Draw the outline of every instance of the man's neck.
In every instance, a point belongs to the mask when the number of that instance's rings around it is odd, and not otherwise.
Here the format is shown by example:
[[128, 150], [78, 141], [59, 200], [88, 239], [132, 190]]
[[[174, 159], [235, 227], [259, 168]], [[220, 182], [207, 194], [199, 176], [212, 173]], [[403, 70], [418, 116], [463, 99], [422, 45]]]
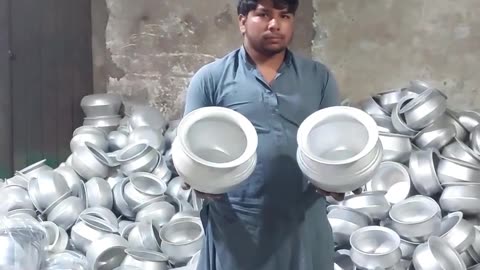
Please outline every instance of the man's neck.
[[246, 44], [245, 43], [244, 47], [248, 55], [254, 63], [256, 65], [260, 67], [268, 67], [276, 70], [280, 67], [284, 60], [286, 55], [286, 49], [281, 52], [276, 54], [268, 55], [263, 54], [251, 48]]

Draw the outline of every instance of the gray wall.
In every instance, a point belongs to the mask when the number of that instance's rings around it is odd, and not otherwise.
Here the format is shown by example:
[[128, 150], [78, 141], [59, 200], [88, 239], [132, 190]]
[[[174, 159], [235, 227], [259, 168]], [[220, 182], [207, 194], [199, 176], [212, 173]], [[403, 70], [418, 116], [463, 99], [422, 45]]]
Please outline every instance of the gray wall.
[[[297, 17], [297, 31], [292, 49], [322, 62], [329, 66], [336, 75], [343, 97], [357, 100], [371, 93], [403, 86], [411, 79], [424, 79], [448, 94], [451, 107], [456, 108], [474, 107], [480, 103], [480, 98], [477, 94], [480, 78], [476, 73], [480, 67], [480, 31], [480, 18], [474, 14], [480, 9], [480, 2], [473, 0], [309, 0], [302, 1]], [[205, 0], [199, 1], [183, 0], [169, 1], [147, 0], [93, 0], [92, 10], [93, 28], [94, 79], [96, 92], [119, 92], [132, 101], [148, 101], [172, 118], [178, 117], [183, 107], [185, 89], [191, 77], [198, 68], [238, 47], [241, 41], [238, 31], [234, 0]]]

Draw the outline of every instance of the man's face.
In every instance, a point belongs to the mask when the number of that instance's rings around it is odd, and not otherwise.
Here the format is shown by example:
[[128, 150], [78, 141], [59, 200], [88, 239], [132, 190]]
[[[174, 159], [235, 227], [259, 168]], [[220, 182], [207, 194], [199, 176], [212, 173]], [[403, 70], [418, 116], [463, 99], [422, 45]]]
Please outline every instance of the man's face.
[[249, 12], [246, 17], [241, 15], [239, 16], [240, 30], [249, 43], [255, 50], [268, 55], [272, 55], [284, 51], [290, 43], [293, 37], [294, 21], [294, 14], [288, 12], [287, 6], [283, 9], [278, 9], [274, 8], [273, 0], [263, 0], [259, 1], [256, 9]]

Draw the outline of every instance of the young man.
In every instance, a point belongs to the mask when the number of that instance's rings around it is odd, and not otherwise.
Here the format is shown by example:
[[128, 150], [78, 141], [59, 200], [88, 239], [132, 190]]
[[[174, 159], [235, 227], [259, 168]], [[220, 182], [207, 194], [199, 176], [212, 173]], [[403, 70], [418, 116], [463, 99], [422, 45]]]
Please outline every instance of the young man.
[[259, 138], [257, 151], [258, 161], [255, 170], [240, 188], [221, 196], [202, 194], [207, 199], [201, 215], [207, 238], [201, 253], [198, 270], [332, 270], [334, 249], [331, 229], [326, 216], [326, 204], [324, 195], [331, 195], [341, 200], [342, 194], [331, 194], [313, 189], [304, 178], [296, 162], [296, 137], [298, 127], [307, 116], [320, 109], [340, 104], [335, 78], [323, 64], [299, 57], [287, 49], [293, 37], [294, 16], [299, 0], [240, 0], [238, 4], [239, 26], [244, 39], [243, 46], [222, 58], [201, 68], [194, 76], [187, 91], [185, 114], [204, 106], [222, 106], [238, 111], [248, 118], [256, 128]]

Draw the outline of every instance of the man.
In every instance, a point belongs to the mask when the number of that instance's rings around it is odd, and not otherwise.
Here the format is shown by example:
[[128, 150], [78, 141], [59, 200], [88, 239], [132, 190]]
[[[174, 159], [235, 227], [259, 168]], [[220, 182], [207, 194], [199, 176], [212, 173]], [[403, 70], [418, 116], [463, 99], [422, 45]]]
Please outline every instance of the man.
[[198, 270], [333, 270], [333, 255], [334, 251], [332, 233], [326, 215], [326, 204], [324, 195], [331, 195], [340, 200], [343, 194], [328, 194], [314, 189], [304, 178], [296, 162], [296, 136], [298, 127], [307, 116], [320, 109], [339, 104], [339, 95], [334, 77], [324, 65], [295, 55], [287, 49], [292, 39], [294, 26], [294, 16], [299, 0], [240, 0], [238, 4], [239, 27], [243, 37], [243, 46], [222, 58], [201, 68], [194, 76], [187, 91], [185, 114], [204, 106], [222, 106], [240, 112], [252, 122], [258, 132], [257, 164], [255, 170], [240, 188], [220, 196], [201, 194], [207, 200], [201, 215], [205, 231], [206, 240], [201, 253]]

